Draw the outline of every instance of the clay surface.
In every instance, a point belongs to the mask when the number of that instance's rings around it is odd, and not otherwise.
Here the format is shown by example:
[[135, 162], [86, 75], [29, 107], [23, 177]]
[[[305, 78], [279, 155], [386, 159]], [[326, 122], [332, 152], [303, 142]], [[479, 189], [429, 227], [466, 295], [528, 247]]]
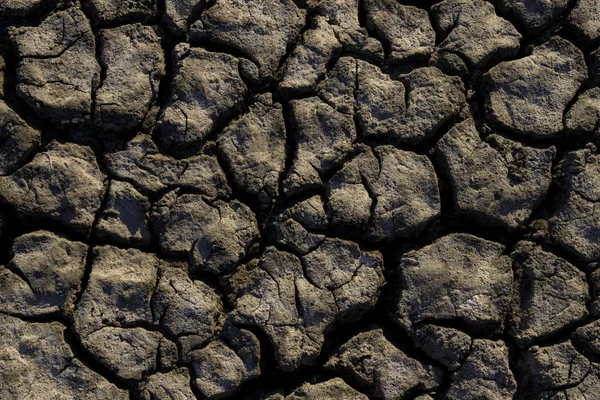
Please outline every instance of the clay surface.
[[600, 385], [600, 0], [0, 0], [0, 400], [69, 400], [566, 400], [599, 398]]

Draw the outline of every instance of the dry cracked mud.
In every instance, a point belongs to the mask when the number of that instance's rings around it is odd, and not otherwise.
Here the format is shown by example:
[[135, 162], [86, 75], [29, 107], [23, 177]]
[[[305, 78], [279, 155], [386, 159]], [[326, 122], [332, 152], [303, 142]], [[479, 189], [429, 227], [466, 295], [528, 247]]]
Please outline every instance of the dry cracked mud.
[[600, 0], [0, 0], [0, 400], [121, 400], [593, 400], [600, 396]]

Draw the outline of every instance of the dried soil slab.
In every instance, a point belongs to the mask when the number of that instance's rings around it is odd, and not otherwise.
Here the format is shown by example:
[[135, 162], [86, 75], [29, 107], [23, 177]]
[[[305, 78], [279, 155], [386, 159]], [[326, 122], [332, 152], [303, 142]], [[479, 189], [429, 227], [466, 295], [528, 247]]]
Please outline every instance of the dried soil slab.
[[352, 116], [337, 111], [330, 105], [315, 97], [311, 98], [291, 101], [291, 124], [294, 128], [292, 133], [296, 146], [294, 154], [294, 159], [291, 168], [283, 182], [283, 187], [285, 195], [293, 195], [305, 190], [319, 187], [322, 183], [321, 176], [341, 164], [353, 149], [357, 134]]
[[563, 116], [569, 103], [575, 95], [583, 80], [587, 78], [587, 69], [583, 55], [579, 49], [565, 39], [554, 37], [542, 45], [534, 48], [531, 55], [517, 60], [500, 63], [484, 75], [484, 90], [487, 118], [502, 127], [533, 138], [546, 138], [556, 136], [563, 132]]
[[598, 83], [600, 79], [600, 48], [599, 48], [592, 52], [588, 55], [589, 59], [589, 63], [590, 77], [594, 79], [594, 82]]
[[511, 256], [516, 269], [514, 287], [512, 312], [510, 322], [510, 332], [520, 346], [524, 347], [529, 345], [532, 341], [550, 336], [566, 327], [574, 324], [586, 317], [588, 313], [586, 303], [589, 299], [589, 290], [585, 274], [565, 260], [543, 250], [530, 242], [519, 242]]
[[95, 41], [90, 25], [84, 14], [77, 8], [70, 9], [52, 14], [37, 27], [25, 27], [12, 29], [10, 33], [11, 39], [18, 52], [20, 60], [17, 70], [17, 93], [42, 117], [58, 125], [74, 124], [83, 122], [89, 119], [92, 105], [92, 94], [100, 80], [100, 67], [95, 57]]
[[447, 76], [435, 67], [418, 68], [402, 78], [402, 81], [394, 80], [387, 75], [381, 72], [379, 68], [365, 62], [358, 61], [357, 74], [356, 104], [358, 120], [361, 127], [361, 132], [366, 138], [385, 139], [398, 143], [418, 143], [430, 137], [447, 121], [458, 113], [465, 101], [464, 86], [460, 78]]
[[226, 177], [219, 165], [216, 157], [203, 154], [185, 159], [176, 159], [161, 153], [156, 145], [148, 135], [139, 134], [126, 144], [125, 148], [111, 149], [104, 154], [105, 163], [109, 172], [118, 179], [126, 181], [132, 184], [143, 194], [149, 196], [155, 196], [175, 188], [187, 189], [212, 199], [217, 198], [228, 198], [231, 193]]
[[568, 153], [558, 166], [562, 179], [562, 188], [561, 197], [555, 205], [553, 214], [548, 221], [549, 233], [554, 242], [579, 259], [585, 262], [596, 262], [600, 257], [600, 211], [597, 207], [597, 203], [600, 199], [600, 158], [594, 153], [593, 149], [585, 149]]
[[186, 265], [181, 266], [173, 264], [159, 270], [159, 278], [151, 303], [155, 323], [159, 324], [169, 337], [177, 337], [184, 354], [192, 347], [198, 347], [207, 343], [211, 338], [215, 336], [222, 323], [223, 305], [219, 296], [215, 290], [200, 280], [191, 280], [188, 275]]
[[576, 134], [584, 134], [588, 135], [597, 134], [600, 132], [600, 87], [595, 87], [585, 91], [579, 95], [576, 101], [566, 114], [565, 119], [565, 126], [569, 133]]
[[83, 6], [89, 13], [94, 21], [101, 24], [113, 24], [125, 22], [148, 22], [156, 18], [157, 12], [157, 0], [83, 0]]
[[387, 340], [380, 328], [354, 335], [348, 342], [344, 343], [325, 365], [326, 368], [335, 370], [348, 376], [360, 385], [368, 388], [373, 396], [386, 400], [401, 400], [414, 391], [433, 391], [440, 385], [442, 377], [442, 372], [440, 368], [424, 364], [408, 356], [400, 349]]
[[[274, 348], [278, 368], [288, 371], [314, 363], [324, 342], [324, 334], [332, 328], [333, 324], [342, 320], [355, 320], [375, 306], [383, 282], [382, 271], [383, 260], [379, 252], [362, 252], [355, 243], [334, 239], [327, 239], [319, 248], [302, 259], [271, 247], [266, 249], [261, 258], [242, 267], [229, 279], [230, 297], [234, 305], [234, 319], [242, 323], [258, 326], [268, 337]], [[307, 275], [303, 273], [306, 267]]]
[[473, 343], [470, 353], [458, 371], [452, 375], [452, 382], [445, 398], [451, 400], [471, 400], [478, 399], [501, 400], [510, 400], [514, 398], [517, 388], [517, 384], [509, 365], [508, 347], [501, 341], [496, 341], [477, 339]]
[[239, 74], [238, 59], [227, 54], [211, 52], [198, 48], [190, 49], [188, 44], [179, 44], [174, 51], [174, 63], [173, 80], [170, 85], [170, 92], [166, 107], [160, 118], [160, 137], [162, 144], [172, 152], [177, 153], [189, 153], [188, 146], [196, 146], [203, 141], [212, 130], [224, 122], [243, 102], [246, 91], [246, 87]]
[[29, 163], [20, 168], [10, 176], [0, 177], [0, 200], [13, 206], [19, 216], [27, 218], [39, 218], [51, 220], [82, 234], [88, 233], [91, 228], [105, 191], [104, 178], [98, 167], [94, 153], [90, 148], [70, 143], [63, 144], [53, 141]]
[[41, 132], [31, 127], [14, 111], [7, 105], [4, 101], [0, 100], [0, 163], [0, 175], [6, 175], [13, 172], [24, 163], [39, 146], [41, 141]]
[[399, 237], [414, 236], [439, 214], [440, 210], [439, 190], [437, 184], [437, 178], [430, 161], [424, 156], [396, 149], [391, 146], [381, 146], [374, 149], [374, 153], [379, 162], [379, 172], [377, 178], [372, 184], [371, 189], [376, 202], [373, 212], [369, 234], [374, 240], [389, 240]]
[[4, 96], [4, 92], [5, 90], [4, 86], [5, 84], [6, 64], [4, 58], [1, 54], [0, 57], [0, 98]]
[[201, 0], [165, 0], [164, 3], [165, 10], [163, 16], [163, 21], [166, 23], [167, 27], [173, 34], [181, 36], [186, 34], [191, 23], [191, 19], [196, 16], [197, 17], [198, 13], [204, 8], [205, 2]]
[[235, 267], [248, 253], [259, 234], [256, 218], [250, 209], [245, 205], [236, 200], [229, 203], [220, 200], [213, 203], [209, 202], [202, 195], [188, 194], [179, 195], [174, 192], [170, 192], [159, 201], [151, 216], [161, 249], [168, 254], [182, 255], [191, 254], [193, 270], [210, 272], [220, 274], [232, 271]]
[[115, 181], [111, 181], [109, 187], [106, 201], [104, 207], [99, 215], [98, 221], [94, 234], [105, 240], [111, 240], [124, 245], [147, 247], [150, 243], [152, 236], [150, 227], [148, 226], [149, 220], [148, 212], [150, 208], [150, 202], [147, 197], [138, 192], [133, 185], [125, 182]]
[[497, 6], [506, 17], [514, 19], [530, 34], [537, 34], [556, 22], [567, 8], [568, 0], [500, 0]]
[[445, 39], [438, 46], [439, 51], [458, 55], [471, 68], [482, 68], [491, 60], [513, 57], [517, 54], [522, 37], [510, 22], [496, 15], [493, 4], [482, 0], [446, 0], [433, 6], [431, 10], [435, 28], [438, 36]]
[[270, 232], [272, 232], [275, 242], [290, 249], [293, 253], [305, 254], [313, 250], [323, 242], [326, 236], [322, 232], [327, 229], [329, 223], [324, 203], [321, 197], [317, 195], [292, 205], [284, 210], [276, 216], [270, 226]]
[[37, 231], [16, 238], [11, 250], [11, 260], [6, 267], [0, 267], [0, 310], [7, 313], [22, 315], [30, 317], [48, 315], [61, 311], [66, 314], [72, 313], [76, 296], [80, 288], [80, 282], [84, 274], [88, 246], [83, 243], [68, 240], [46, 231]]
[[[380, 175], [380, 163], [370, 148], [363, 148], [357, 156], [345, 164], [332, 178], [327, 184], [327, 188], [328, 214], [333, 227], [361, 233], [368, 228], [372, 217], [372, 212], [377, 200], [372, 193], [373, 185]], [[385, 191], [379, 194], [385, 195]], [[400, 152], [400, 149], [393, 152]]]
[[0, 18], [11, 17], [26, 17], [31, 15], [46, 7], [54, 7], [58, 2], [58, 0], [5, 0], [0, 5]]
[[[294, 49], [284, 65], [279, 85], [280, 92], [286, 96], [297, 96], [315, 90], [318, 84], [325, 76], [328, 64], [332, 61], [335, 56], [343, 52], [359, 54], [372, 60], [383, 61], [384, 55], [382, 44], [374, 38], [368, 36], [367, 30], [361, 26], [359, 19], [359, 0], [320, 0], [311, 3], [313, 16], [300, 42]], [[354, 57], [349, 59], [355, 62]]]
[[569, 15], [567, 22], [569, 25], [586, 43], [596, 41], [600, 36], [600, 1], [596, 0], [579, 0]]
[[356, 105], [357, 117], [364, 135], [372, 137], [389, 137], [393, 135], [401, 140], [416, 140], [420, 132], [410, 129], [402, 130], [405, 123], [406, 106], [405, 102], [406, 91], [402, 82], [393, 79], [381, 71], [378, 67], [365, 62], [357, 62], [356, 72], [357, 76]]
[[83, 346], [96, 360], [121, 378], [128, 380], [141, 380], [157, 367], [156, 361], [162, 335], [158, 332], [150, 331], [143, 328], [124, 328], [107, 326], [91, 333], [82, 340]]
[[454, 202], [456, 211], [476, 219], [485, 224], [503, 226], [511, 230], [518, 228], [528, 220], [532, 212], [545, 197], [550, 185], [552, 177], [551, 172], [552, 162], [556, 152], [555, 147], [543, 148], [529, 147], [495, 134], [490, 135], [482, 142], [472, 119], [468, 119], [452, 128], [437, 144], [436, 149], [440, 160], [450, 178], [454, 194]]
[[278, 195], [279, 178], [285, 168], [286, 142], [286, 133], [281, 104], [273, 104], [270, 94], [261, 97], [251, 107], [249, 113], [242, 116], [227, 127], [218, 138], [219, 151], [227, 164], [236, 184], [247, 192], [258, 197], [263, 202], [267, 202]]
[[396, 149], [392, 146], [379, 146], [372, 151], [367, 149], [345, 165], [331, 180], [328, 185], [329, 213], [333, 224], [348, 229], [362, 228], [369, 240], [378, 241], [417, 236], [440, 212], [440, 200], [437, 179], [432, 165], [427, 157], [410, 152]]
[[95, 398], [101, 400], [129, 400], [129, 392], [120, 389], [100, 375], [82, 364], [64, 340], [65, 328], [62, 324], [56, 322], [48, 323], [29, 323], [16, 318], [0, 314], [0, 351], [3, 366], [0, 370], [0, 397], [8, 399], [37, 398], [58, 398], [68, 400], [82, 399], [93, 392]]
[[533, 399], [545, 399], [594, 398], [600, 389], [600, 380], [598, 376], [598, 368], [576, 350], [569, 340], [567, 341], [545, 347], [535, 346], [528, 350], [518, 364], [521, 383], [525, 389], [523, 394]]
[[338, 40], [346, 49], [359, 49], [366, 44], [368, 33], [365, 28], [361, 27], [359, 16], [360, 8], [358, 0], [317, 0], [310, 3], [315, 14], [323, 18], [330, 26]]
[[159, 261], [154, 254], [144, 253], [136, 249], [125, 250], [110, 246], [101, 246], [93, 249], [92, 254], [93, 260], [88, 284], [76, 308], [74, 315], [75, 329], [79, 336], [85, 339], [89, 334], [105, 326], [125, 327], [140, 324], [148, 326], [154, 322], [150, 302], [157, 283]]
[[589, 310], [591, 315], [596, 316], [600, 315], [600, 266], [592, 264], [591, 268], [587, 271], [588, 273], [588, 281], [590, 288], [590, 292], [592, 300], [589, 304]]
[[[289, 45], [293, 44], [305, 23], [305, 10], [299, 9], [292, 0], [265, 0], [260, 2], [241, 0], [233, 0], [229, 1], [218, 1], [203, 11], [198, 24], [194, 24], [210, 41], [218, 45], [224, 44], [241, 52], [258, 66], [262, 78], [272, 77], [277, 70], [282, 59], [286, 52]], [[195, 32], [196, 36], [201, 32]]]
[[289, 97], [306, 93], [316, 89], [318, 83], [325, 77], [327, 70], [327, 64], [332, 60], [333, 56], [342, 50], [343, 46], [339, 41], [335, 31], [326, 18], [322, 16], [317, 16], [314, 20], [309, 29], [303, 33], [300, 45], [296, 46], [287, 60], [283, 68], [282, 76], [278, 84], [278, 88], [279, 92]]
[[450, 371], [454, 371], [460, 368], [470, 352], [473, 344], [473, 339], [468, 335], [460, 330], [453, 328], [427, 324], [414, 327], [410, 333], [415, 341], [416, 346], [423, 350], [427, 355], [443, 364]]
[[307, 383], [304, 384], [289, 395], [285, 397], [285, 400], [315, 400], [328, 399], [349, 400], [368, 400], [368, 397], [354, 389], [347, 384], [340, 378], [334, 378], [327, 381], [315, 384]]
[[358, 245], [354, 242], [331, 238], [326, 238], [321, 245], [311, 252], [303, 256], [301, 260], [306, 279], [313, 285], [322, 290], [326, 290], [332, 293], [335, 300], [337, 311], [335, 318], [347, 321], [357, 320], [375, 306], [380, 289], [383, 283], [382, 272], [383, 261], [380, 252], [370, 252], [362, 251]]
[[600, 380], [599, 378], [600, 370], [597, 364], [594, 364], [589, 374], [576, 386], [557, 391], [551, 394], [545, 392], [542, 396], [548, 396], [545, 398], [550, 398], [553, 400], [565, 400], [581, 398], [581, 399], [594, 398], [600, 389]]
[[579, 0], [571, 12], [567, 21], [571, 28], [584, 40], [591, 42], [595, 42], [600, 36], [600, 3], [596, 0]]
[[600, 354], [600, 320], [597, 320], [586, 325], [580, 327], [575, 330], [572, 335], [572, 340], [581, 345], [588, 351], [594, 354]]
[[160, 82], [165, 74], [165, 60], [159, 37], [152, 27], [137, 24], [121, 26], [113, 29], [105, 29], [100, 32], [100, 60], [105, 76], [96, 94], [95, 111], [95, 123], [105, 131], [122, 132], [149, 124], [155, 119], [157, 111], [156, 104]]
[[355, 101], [357, 86], [357, 76], [359, 60], [352, 57], [341, 57], [335, 64], [327, 74], [327, 78], [319, 88], [318, 95], [323, 101], [329, 104], [335, 109], [340, 112], [351, 115], [355, 113]]
[[144, 385], [143, 392], [143, 400], [165, 400], [169, 399], [184, 400], [195, 400], [196, 398], [192, 391], [190, 384], [190, 376], [187, 368], [180, 368], [164, 373], [157, 373], [150, 376]]
[[237, 391], [243, 383], [259, 376], [261, 372], [260, 366], [261, 346], [256, 336], [247, 330], [228, 325], [225, 329], [221, 340], [214, 341], [204, 348], [193, 353], [191, 366], [194, 373], [193, 385], [209, 400], [223, 398]]
[[123, 379], [134, 380], [142, 379], [149, 372], [156, 368], [157, 354], [162, 335], [158, 332], [150, 331], [140, 326], [148, 327], [154, 322], [151, 307], [151, 298], [156, 286], [159, 262], [155, 255], [142, 252], [134, 249], [124, 250], [109, 246], [95, 247], [92, 254], [93, 260], [88, 284], [74, 312], [74, 328], [84, 347], [97, 360]]
[[402, 280], [402, 292], [398, 305], [398, 322], [409, 328], [422, 322], [433, 323], [437, 321], [455, 321], [474, 331], [484, 334], [491, 334], [502, 329], [505, 316], [509, 310], [513, 276], [510, 258], [503, 255], [504, 247], [500, 244], [465, 234], [450, 234], [439, 239], [432, 244], [406, 254], [402, 257], [398, 271]]
[[376, 33], [388, 49], [390, 58], [394, 62], [401, 62], [413, 59], [421, 59], [426, 58], [432, 54], [435, 43], [435, 33], [431, 25], [427, 11], [416, 7], [403, 5], [393, 0], [365, 0], [366, 18], [367, 27]]

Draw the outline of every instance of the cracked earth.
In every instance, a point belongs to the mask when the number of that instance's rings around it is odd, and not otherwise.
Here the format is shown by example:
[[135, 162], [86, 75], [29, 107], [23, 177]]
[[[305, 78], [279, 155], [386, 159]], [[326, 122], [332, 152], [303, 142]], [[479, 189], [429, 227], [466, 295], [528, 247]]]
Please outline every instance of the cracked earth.
[[600, 0], [0, 0], [0, 399], [306, 400], [594, 400], [600, 389]]

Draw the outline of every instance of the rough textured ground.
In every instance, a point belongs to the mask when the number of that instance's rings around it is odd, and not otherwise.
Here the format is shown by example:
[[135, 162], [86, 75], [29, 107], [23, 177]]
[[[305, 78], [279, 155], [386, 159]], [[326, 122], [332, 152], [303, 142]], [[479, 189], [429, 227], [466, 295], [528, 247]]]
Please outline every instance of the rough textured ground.
[[106, 399], [184, 400], [189, 399], [309, 400], [593, 400], [600, 394], [600, 0], [0, 0], [0, 400]]

